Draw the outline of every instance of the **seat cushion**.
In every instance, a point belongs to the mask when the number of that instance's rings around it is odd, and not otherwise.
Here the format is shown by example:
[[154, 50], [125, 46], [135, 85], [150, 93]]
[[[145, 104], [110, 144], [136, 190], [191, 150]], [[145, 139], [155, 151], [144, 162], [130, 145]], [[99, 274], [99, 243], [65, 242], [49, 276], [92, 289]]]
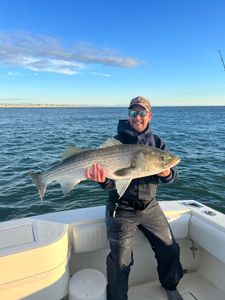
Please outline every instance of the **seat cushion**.
[[[73, 235], [74, 251], [77, 253], [84, 252], [95, 251], [99, 249], [103, 249], [108, 247], [108, 243], [106, 230], [106, 226], [104, 221], [100, 221], [94, 223], [74, 225], [73, 228]], [[188, 238], [190, 214], [184, 214], [182, 215], [178, 215], [173, 217], [171, 215], [168, 219], [175, 239]], [[135, 236], [134, 244], [143, 243], [147, 241], [143, 234], [138, 230]]]

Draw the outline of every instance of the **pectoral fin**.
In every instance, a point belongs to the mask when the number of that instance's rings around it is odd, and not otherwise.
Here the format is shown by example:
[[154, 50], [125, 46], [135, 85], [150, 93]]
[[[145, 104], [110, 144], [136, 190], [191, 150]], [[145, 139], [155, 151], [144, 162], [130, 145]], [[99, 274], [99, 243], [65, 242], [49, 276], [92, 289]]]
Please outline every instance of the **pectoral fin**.
[[130, 167], [126, 168], [120, 169], [114, 172], [115, 175], [121, 177], [133, 177], [134, 179], [135, 175], [134, 177], [136, 170], [136, 168], [134, 167]]
[[117, 180], [115, 183], [117, 191], [117, 193], [118, 193], [120, 197], [119, 197], [120, 199], [125, 192], [129, 185], [131, 181], [131, 179], [123, 179], [121, 180]]

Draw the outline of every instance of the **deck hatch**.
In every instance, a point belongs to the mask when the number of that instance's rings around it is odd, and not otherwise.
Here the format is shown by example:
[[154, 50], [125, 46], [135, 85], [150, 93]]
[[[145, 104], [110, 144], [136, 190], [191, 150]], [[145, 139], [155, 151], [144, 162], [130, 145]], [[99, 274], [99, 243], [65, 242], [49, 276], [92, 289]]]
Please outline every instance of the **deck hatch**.
[[10, 228], [5, 228], [7, 229], [0, 230], [0, 249], [3, 249], [7, 248], [21, 245], [31, 243], [35, 241], [33, 230], [32, 228], [32, 224], [26, 224], [24, 225], [18, 226]]

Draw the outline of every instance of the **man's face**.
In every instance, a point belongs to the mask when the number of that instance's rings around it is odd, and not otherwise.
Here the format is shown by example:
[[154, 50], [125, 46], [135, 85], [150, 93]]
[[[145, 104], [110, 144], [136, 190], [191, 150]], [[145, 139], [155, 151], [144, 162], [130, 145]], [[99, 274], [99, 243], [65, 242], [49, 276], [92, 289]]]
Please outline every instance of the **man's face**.
[[[133, 111], [137, 112], [137, 114], [135, 117], [133, 117], [129, 115], [129, 121], [130, 125], [136, 132], [140, 133], [144, 131], [147, 128], [150, 121], [152, 117], [152, 113], [148, 111], [141, 106], [137, 105], [136, 105], [132, 107], [133, 108], [128, 110], [130, 111], [128, 112]], [[145, 111], [147, 112], [145, 116], [140, 116], [138, 113], [141, 111]]]

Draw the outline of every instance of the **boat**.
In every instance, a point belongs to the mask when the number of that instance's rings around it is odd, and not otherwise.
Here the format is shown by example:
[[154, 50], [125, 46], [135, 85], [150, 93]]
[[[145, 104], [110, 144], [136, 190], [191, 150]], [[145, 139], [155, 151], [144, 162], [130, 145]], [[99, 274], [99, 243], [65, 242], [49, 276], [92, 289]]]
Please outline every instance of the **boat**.
[[[104, 220], [105, 206], [91, 207], [40, 215], [32, 217], [8, 221], [0, 223], [0, 299], [7, 300], [27, 299], [27, 300], [106, 299], [106, 257], [109, 251], [109, 247], [106, 235], [106, 229]], [[225, 300], [225, 215], [213, 209], [194, 200], [160, 201], [159, 203], [169, 222], [175, 238], [179, 244], [181, 252], [181, 260], [184, 271], [184, 275], [179, 284], [178, 289], [184, 300]], [[129, 300], [161, 300], [166, 299], [160, 286], [158, 279], [154, 254], [148, 242], [140, 230], [136, 232], [133, 249], [134, 255], [134, 261], [129, 280]]]

